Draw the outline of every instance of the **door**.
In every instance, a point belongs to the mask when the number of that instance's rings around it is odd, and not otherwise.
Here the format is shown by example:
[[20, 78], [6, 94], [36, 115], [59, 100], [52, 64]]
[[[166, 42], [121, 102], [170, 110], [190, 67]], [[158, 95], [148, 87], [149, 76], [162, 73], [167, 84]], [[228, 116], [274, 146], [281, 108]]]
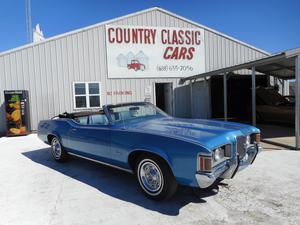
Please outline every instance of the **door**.
[[[68, 147], [70, 151], [74, 153], [101, 161], [106, 162], [110, 159], [110, 140], [111, 136], [110, 125], [105, 122], [104, 124], [98, 123], [93, 123], [92, 117], [98, 117], [101, 115], [94, 115], [90, 116], [81, 117], [77, 122], [73, 121], [71, 123], [71, 127], [68, 133]], [[96, 121], [100, 122], [99, 118], [93, 120]]]
[[170, 115], [173, 115], [173, 83], [155, 83], [155, 88], [156, 106], [158, 107]]

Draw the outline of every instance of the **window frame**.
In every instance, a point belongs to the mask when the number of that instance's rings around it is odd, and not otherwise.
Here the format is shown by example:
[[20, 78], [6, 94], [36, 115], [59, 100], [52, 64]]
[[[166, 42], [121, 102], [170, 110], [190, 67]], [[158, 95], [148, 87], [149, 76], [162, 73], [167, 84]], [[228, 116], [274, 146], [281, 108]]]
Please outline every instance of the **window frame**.
[[[73, 106], [74, 110], [78, 110], [95, 109], [100, 109], [101, 107], [102, 100], [101, 95], [102, 97], [101, 90], [102, 92], [101, 82], [95, 81], [75, 81], [77, 82], [73, 82]], [[81, 97], [79, 96], [87, 98], [86, 99], [86, 107], [77, 107], [76, 104], [76, 97]], [[95, 84], [95, 83], [99, 85], [99, 94], [90, 94], [89, 91], [89, 84]], [[90, 99], [88, 98], [92, 96], [99, 96], [99, 107], [91, 107], [90, 104]], [[85, 84], [85, 94], [77, 94], [76, 96], [75, 89], [75, 85], [78, 84]]]

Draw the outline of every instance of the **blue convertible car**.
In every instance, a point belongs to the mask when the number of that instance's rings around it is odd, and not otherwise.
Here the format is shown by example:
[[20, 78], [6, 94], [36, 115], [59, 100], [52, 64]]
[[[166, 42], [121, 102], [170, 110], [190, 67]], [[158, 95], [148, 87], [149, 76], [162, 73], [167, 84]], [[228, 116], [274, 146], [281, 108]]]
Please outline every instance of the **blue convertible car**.
[[51, 151], [55, 160], [60, 162], [66, 160], [68, 155], [74, 155], [127, 171], [135, 174], [142, 190], [148, 197], [158, 200], [170, 197], [175, 193], [178, 184], [203, 188], [209, 188], [219, 180], [233, 178], [236, 172], [252, 164], [259, 150], [260, 131], [252, 126], [242, 124], [209, 120], [173, 118], [149, 103], [143, 102], [112, 105], [105, 105], [102, 110], [95, 112], [64, 113], [50, 120], [40, 121], [38, 128], [38, 136], [44, 142], [51, 145]]

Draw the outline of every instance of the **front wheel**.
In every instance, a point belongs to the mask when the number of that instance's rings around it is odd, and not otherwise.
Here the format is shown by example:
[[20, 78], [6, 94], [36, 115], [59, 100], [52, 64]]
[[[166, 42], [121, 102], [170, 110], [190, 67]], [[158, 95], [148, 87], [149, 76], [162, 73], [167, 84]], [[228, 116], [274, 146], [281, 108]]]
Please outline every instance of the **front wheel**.
[[155, 200], [161, 200], [169, 198], [176, 192], [177, 187], [177, 183], [175, 178], [172, 172], [167, 163], [158, 157], [151, 155], [143, 155], [137, 160], [135, 172], [140, 186], [142, 190], [146, 195], [148, 197]]
[[51, 141], [51, 152], [54, 159], [59, 162], [64, 162], [67, 158], [68, 154], [67, 153], [64, 149], [64, 148], [61, 144], [58, 138], [57, 137], [53, 137]]

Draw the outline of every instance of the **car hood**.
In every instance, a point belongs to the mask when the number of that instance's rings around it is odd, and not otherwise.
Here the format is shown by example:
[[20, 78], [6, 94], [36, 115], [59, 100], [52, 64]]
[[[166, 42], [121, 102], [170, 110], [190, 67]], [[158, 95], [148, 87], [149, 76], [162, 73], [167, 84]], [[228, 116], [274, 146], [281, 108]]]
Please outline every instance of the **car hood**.
[[127, 128], [137, 130], [144, 132], [167, 136], [193, 142], [203, 146], [208, 149], [213, 149], [221, 145], [234, 142], [236, 136], [245, 135], [259, 131], [258, 129], [252, 126], [244, 124], [230, 122], [226, 122], [214, 120], [192, 119], [183, 119], [179, 118], [167, 117], [168, 118], [155, 119], [139, 123]]

